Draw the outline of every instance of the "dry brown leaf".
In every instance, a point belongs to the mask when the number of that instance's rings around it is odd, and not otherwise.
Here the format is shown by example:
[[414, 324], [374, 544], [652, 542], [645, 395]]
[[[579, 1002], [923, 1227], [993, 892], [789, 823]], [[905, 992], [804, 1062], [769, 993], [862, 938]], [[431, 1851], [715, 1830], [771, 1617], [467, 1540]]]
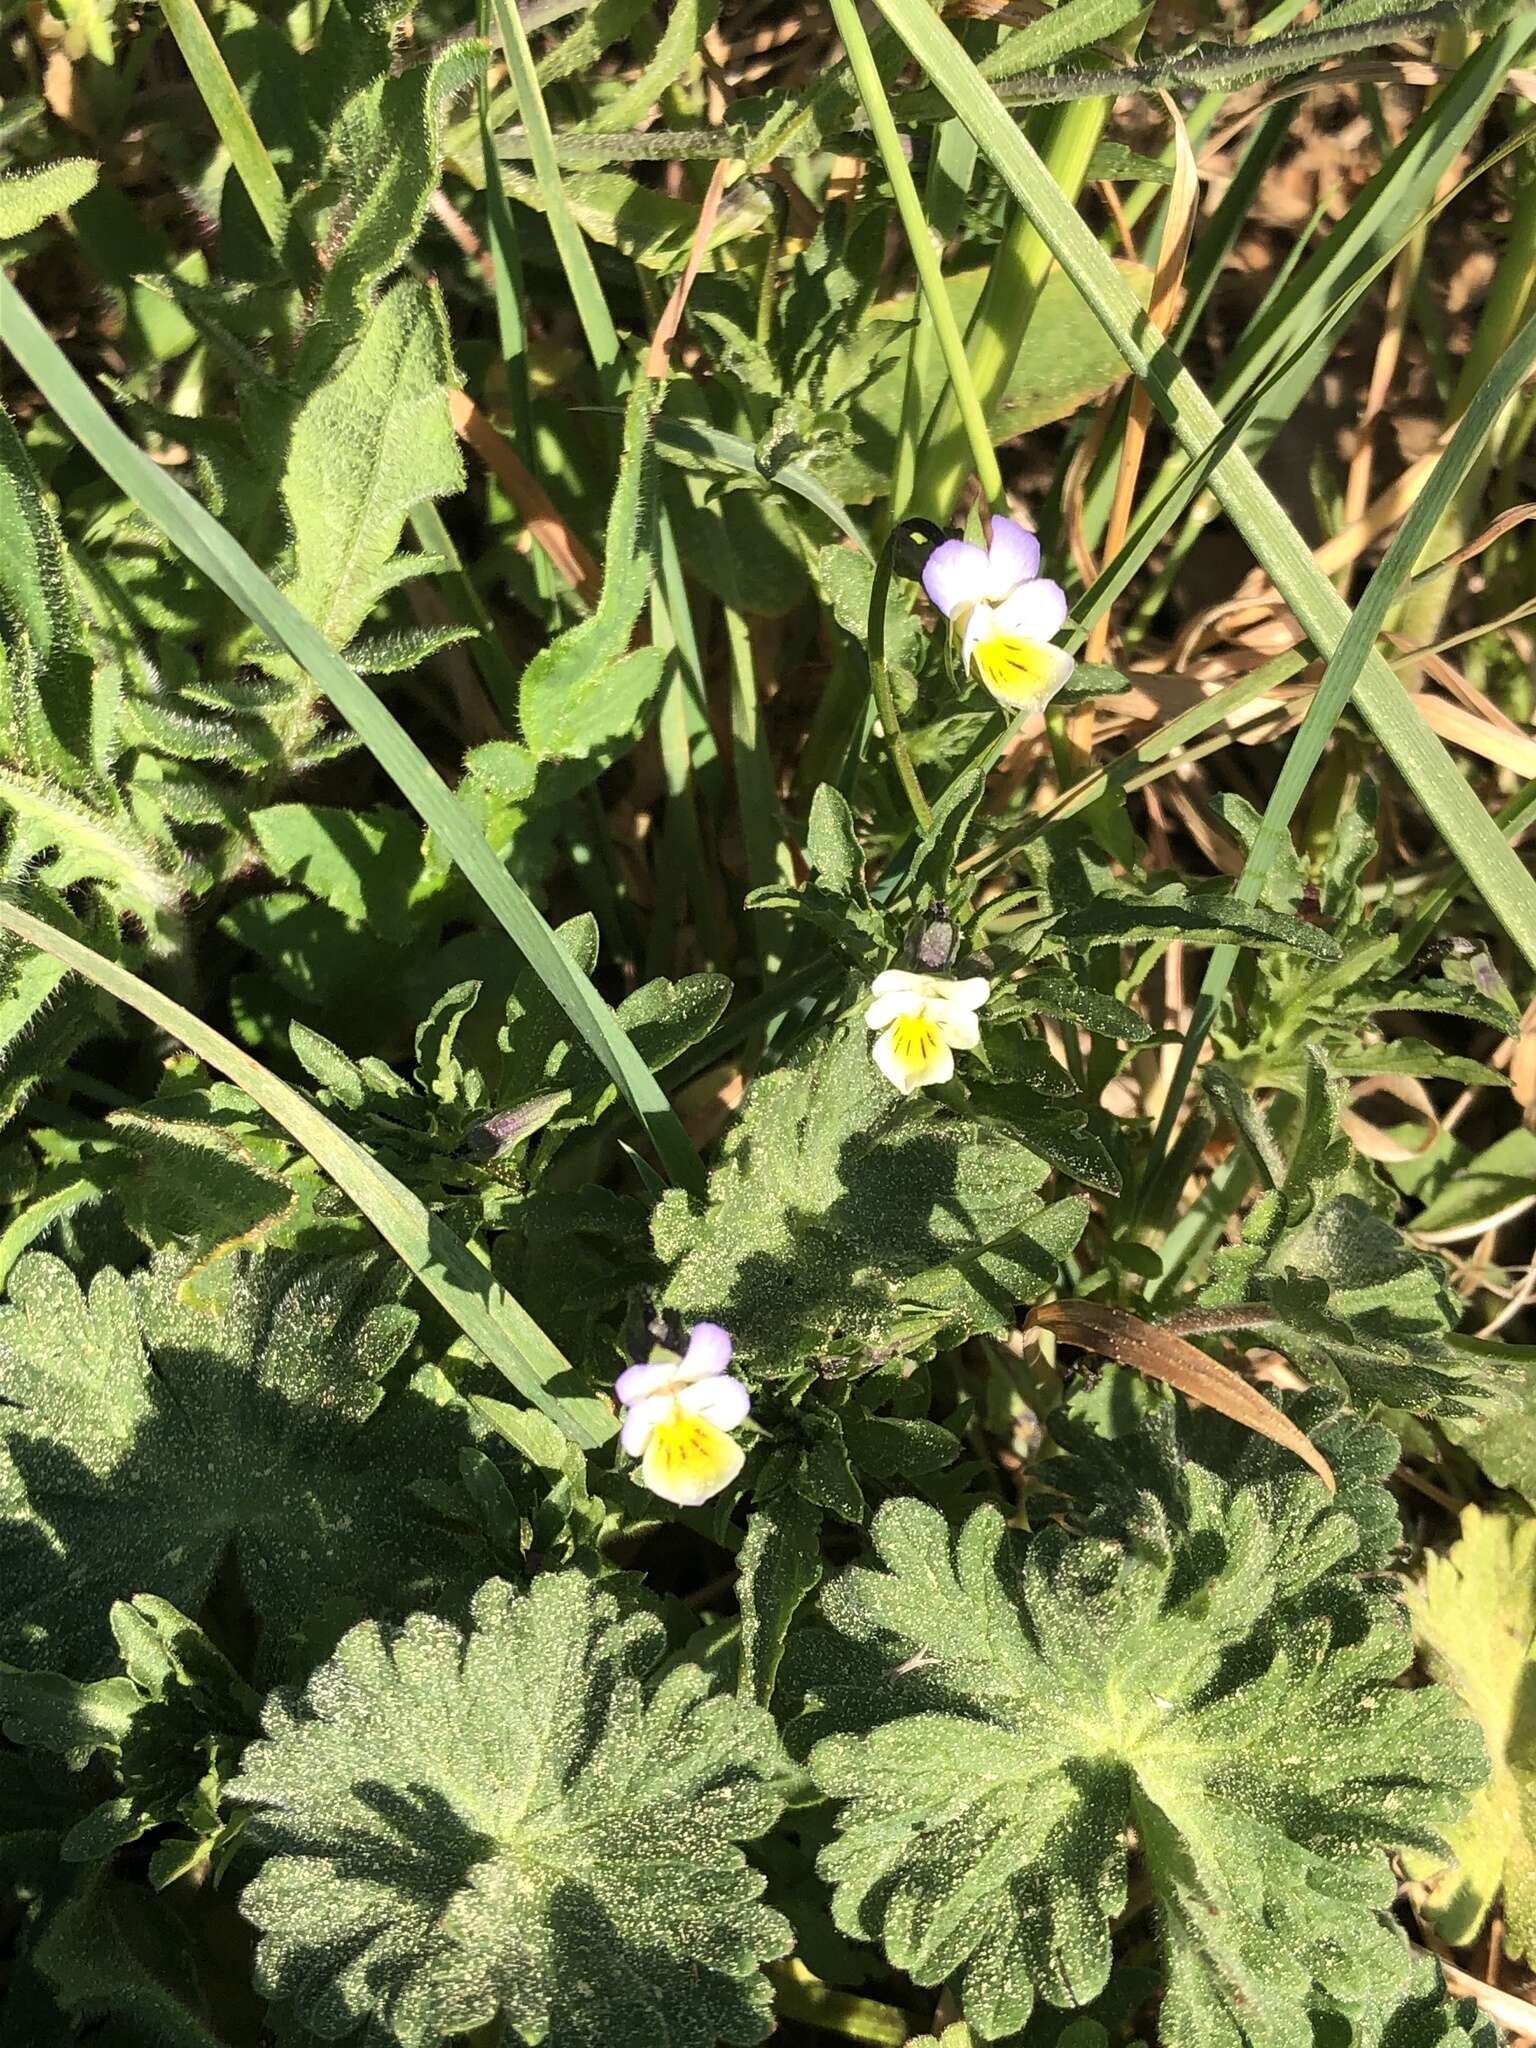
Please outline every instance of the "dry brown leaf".
[[1337, 1488], [1331, 1466], [1306, 1435], [1244, 1379], [1206, 1356], [1187, 1341], [1118, 1307], [1075, 1299], [1044, 1304], [1032, 1310], [1025, 1326], [1048, 1328], [1059, 1341], [1098, 1353], [1166, 1383], [1296, 1454], [1333, 1493]]

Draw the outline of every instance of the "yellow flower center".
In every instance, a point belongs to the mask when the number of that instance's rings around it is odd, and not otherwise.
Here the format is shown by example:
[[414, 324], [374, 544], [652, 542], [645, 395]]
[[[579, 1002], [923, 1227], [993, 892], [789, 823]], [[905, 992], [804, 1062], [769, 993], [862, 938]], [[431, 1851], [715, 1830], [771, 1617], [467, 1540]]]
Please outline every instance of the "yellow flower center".
[[1050, 680], [1050, 650], [1034, 642], [1003, 633], [978, 642], [973, 650], [973, 660], [984, 683], [996, 694], [1022, 702], [1048, 688]]
[[891, 1045], [896, 1058], [906, 1067], [915, 1068], [927, 1065], [940, 1050], [941, 1038], [938, 1028], [925, 1011], [920, 1009], [897, 1018], [892, 1026]]
[[693, 1415], [675, 1403], [670, 1413], [653, 1427], [647, 1447], [646, 1466], [651, 1473], [673, 1490], [689, 1482], [709, 1481], [733, 1460], [734, 1447], [726, 1433], [704, 1417]]

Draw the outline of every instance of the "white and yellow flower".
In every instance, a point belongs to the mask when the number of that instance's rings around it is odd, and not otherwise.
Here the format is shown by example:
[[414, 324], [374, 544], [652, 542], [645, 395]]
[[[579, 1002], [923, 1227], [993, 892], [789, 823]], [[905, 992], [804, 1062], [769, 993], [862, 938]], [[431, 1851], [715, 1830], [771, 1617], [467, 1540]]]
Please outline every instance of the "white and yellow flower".
[[1072, 676], [1074, 657], [1051, 644], [1067, 619], [1067, 597], [1057, 583], [1039, 576], [1040, 548], [1037, 538], [1016, 521], [1001, 516], [993, 520], [987, 548], [954, 538], [941, 543], [929, 554], [922, 573], [924, 589], [960, 639], [961, 662], [1008, 710], [1043, 709]]
[[864, 1016], [866, 1027], [879, 1034], [871, 1051], [876, 1066], [903, 1095], [948, 1081], [954, 1073], [954, 1051], [974, 1049], [980, 1040], [977, 1013], [989, 998], [990, 982], [982, 975], [959, 980], [891, 968], [876, 976], [871, 985], [872, 1000]]
[[725, 1372], [734, 1350], [731, 1337], [721, 1325], [703, 1321], [692, 1328], [683, 1358], [631, 1365], [617, 1379], [614, 1392], [624, 1412], [620, 1443], [626, 1453], [640, 1460], [640, 1482], [663, 1499], [683, 1507], [701, 1506], [729, 1485], [742, 1469], [745, 1454], [730, 1434], [744, 1421], [751, 1407], [747, 1386]]

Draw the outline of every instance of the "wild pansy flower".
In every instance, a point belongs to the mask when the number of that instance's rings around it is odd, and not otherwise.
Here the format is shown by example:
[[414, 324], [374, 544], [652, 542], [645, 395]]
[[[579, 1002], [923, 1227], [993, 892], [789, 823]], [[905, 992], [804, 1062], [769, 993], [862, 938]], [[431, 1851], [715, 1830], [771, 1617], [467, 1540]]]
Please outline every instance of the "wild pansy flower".
[[924, 590], [961, 640], [961, 663], [1010, 711], [1043, 708], [1067, 682], [1076, 663], [1068, 653], [1050, 644], [1065, 622], [1069, 606], [1059, 584], [1039, 576], [1040, 546], [1036, 536], [1010, 518], [994, 518], [987, 548], [957, 538], [944, 541], [929, 554], [922, 572]]
[[693, 1326], [683, 1358], [632, 1365], [617, 1377], [614, 1393], [625, 1412], [620, 1439], [625, 1452], [641, 1460], [640, 1481], [661, 1498], [684, 1507], [701, 1506], [732, 1482], [742, 1469], [745, 1454], [730, 1436], [750, 1412], [750, 1395], [745, 1385], [725, 1372], [734, 1350], [730, 1334], [717, 1323], [701, 1322]]
[[891, 968], [877, 975], [871, 985], [872, 999], [864, 1018], [867, 1028], [880, 1034], [872, 1047], [872, 1057], [879, 1070], [905, 1096], [923, 1087], [945, 1083], [953, 1076], [955, 1049], [973, 1049], [979, 1042], [978, 1012], [988, 999], [991, 983], [983, 976], [958, 979]]

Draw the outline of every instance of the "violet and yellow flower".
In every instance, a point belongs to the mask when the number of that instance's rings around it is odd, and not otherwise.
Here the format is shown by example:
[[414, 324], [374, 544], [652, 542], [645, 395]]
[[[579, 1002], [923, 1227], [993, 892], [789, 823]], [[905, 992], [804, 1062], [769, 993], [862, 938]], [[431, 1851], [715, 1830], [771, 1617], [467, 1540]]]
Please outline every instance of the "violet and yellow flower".
[[700, 1506], [728, 1486], [742, 1470], [745, 1454], [730, 1434], [745, 1420], [751, 1405], [747, 1386], [726, 1373], [734, 1349], [729, 1333], [717, 1323], [701, 1322], [693, 1326], [683, 1358], [631, 1365], [616, 1379], [615, 1394], [624, 1412], [620, 1441], [624, 1451], [640, 1460], [639, 1481], [662, 1499], [684, 1507]]
[[880, 1034], [871, 1049], [876, 1067], [903, 1095], [950, 1080], [954, 1072], [954, 1050], [971, 1050], [980, 1042], [977, 1013], [989, 998], [990, 982], [983, 976], [955, 979], [891, 968], [876, 976], [871, 985], [872, 1000], [864, 1016], [867, 1028]]
[[1043, 709], [1067, 682], [1076, 664], [1072, 656], [1051, 644], [1067, 619], [1067, 598], [1058, 583], [1039, 576], [1040, 548], [1037, 537], [1013, 520], [1000, 516], [992, 521], [990, 544], [986, 548], [958, 539], [946, 540], [931, 551], [922, 572], [923, 587], [959, 639], [961, 664], [1008, 710]]

